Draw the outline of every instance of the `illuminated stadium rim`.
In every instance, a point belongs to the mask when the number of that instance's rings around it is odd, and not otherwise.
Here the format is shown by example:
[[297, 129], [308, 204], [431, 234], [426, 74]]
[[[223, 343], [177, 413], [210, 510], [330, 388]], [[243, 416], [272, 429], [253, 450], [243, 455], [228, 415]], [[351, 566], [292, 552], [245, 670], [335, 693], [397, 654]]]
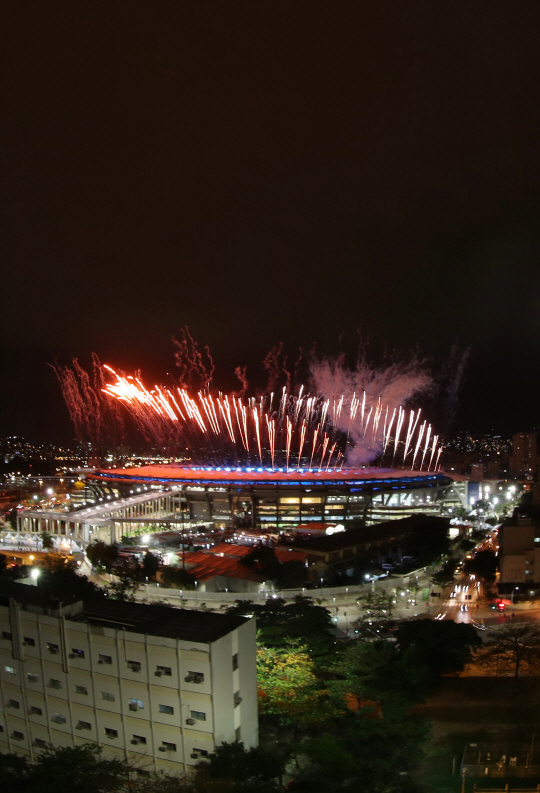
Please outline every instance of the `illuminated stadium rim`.
[[[389, 485], [394, 489], [402, 489], [408, 485], [423, 485], [432, 487], [437, 484], [449, 484], [452, 480], [447, 475], [438, 473], [411, 475], [397, 475], [390, 478], [384, 477], [355, 478], [351, 477], [329, 478], [298, 478], [298, 473], [303, 474], [324, 473], [315, 469], [306, 469], [300, 472], [285, 472], [278, 469], [273, 471], [267, 469], [268, 473], [274, 474], [274, 478], [235, 478], [234, 473], [265, 473], [265, 468], [194, 468], [184, 469], [193, 472], [200, 472], [199, 476], [184, 477], [180, 475], [168, 477], [157, 474], [153, 476], [100, 471], [90, 475], [89, 479], [135, 482], [174, 484], [181, 484], [185, 486], [266, 486], [372, 486]], [[204, 472], [225, 472], [225, 476], [207, 478]], [[295, 478], [280, 478], [280, 472]]]

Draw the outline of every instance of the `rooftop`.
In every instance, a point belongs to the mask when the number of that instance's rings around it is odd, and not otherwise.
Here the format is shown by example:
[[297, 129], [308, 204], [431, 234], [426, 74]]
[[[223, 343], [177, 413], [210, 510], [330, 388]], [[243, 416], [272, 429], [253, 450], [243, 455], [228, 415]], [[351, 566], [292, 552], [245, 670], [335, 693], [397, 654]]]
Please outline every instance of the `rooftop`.
[[132, 632], [207, 644], [215, 641], [236, 629], [246, 622], [247, 618], [227, 614], [199, 611], [163, 606], [117, 601], [109, 598], [89, 599], [72, 599], [70, 603], [48, 605], [41, 590], [36, 586], [17, 583], [10, 583], [0, 594], [0, 605], [8, 606], [11, 598], [29, 611], [49, 613], [52, 617], [63, 613], [67, 619], [118, 629], [125, 629]]
[[83, 600], [83, 617], [76, 620], [99, 625], [125, 629], [133, 632], [202, 643], [211, 643], [233, 631], [246, 622], [247, 618], [226, 614], [175, 608], [167, 606], [148, 605], [104, 599], [105, 600]]
[[381, 540], [387, 540], [393, 537], [406, 536], [416, 529], [428, 524], [441, 521], [448, 523], [450, 519], [420, 514], [397, 520], [393, 520], [369, 526], [350, 529], [335, 534], [309, 538], [298, 538], [290, 545], [298, 550], [303, 550], [308, 553], [313, 552], [317, 553], [335, 551], [353, 547], [362, 543]]

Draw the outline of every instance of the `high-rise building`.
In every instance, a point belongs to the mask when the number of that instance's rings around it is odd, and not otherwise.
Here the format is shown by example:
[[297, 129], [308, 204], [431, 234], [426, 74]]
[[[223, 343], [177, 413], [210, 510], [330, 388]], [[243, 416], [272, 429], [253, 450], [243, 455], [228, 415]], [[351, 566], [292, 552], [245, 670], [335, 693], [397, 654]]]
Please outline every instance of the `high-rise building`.
[[519, 478], [523, 478], [536, 481], [538, 473], [538, 462], [537, 437], [536, 433], [530, 432], [520, 432], [513, 435], [512, 444], [512, 454], [510, 458], [509, 466], [510, 474]]
[[196, 763], [224, 741], [242, 740], [248, 748], [258, 744], [255, 620], [236, 616], [107, 600], [79, 601], [52, 609], [44, 604], [36, 587], [17, 584], [8, 595], [0, 595], [0, 752], [22, 754], [32, 759], [45, 745], [66, 746], [92, 742], [102, 747], [105, 755], [115, 755], [132, 761], [143, 770], [176, 772]]

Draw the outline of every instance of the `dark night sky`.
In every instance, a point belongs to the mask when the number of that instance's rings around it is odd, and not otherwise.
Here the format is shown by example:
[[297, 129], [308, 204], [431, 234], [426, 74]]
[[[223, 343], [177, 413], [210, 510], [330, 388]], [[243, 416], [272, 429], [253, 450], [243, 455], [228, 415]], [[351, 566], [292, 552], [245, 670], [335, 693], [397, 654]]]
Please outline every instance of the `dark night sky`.
[[338, 336], [352, 349], [360, 327], [376, 353], [386, 345], [444, 358], [454, 342], [472, 348], [457, 426], [513, 431], [537, 424], [540, 380], [540, 240], [539, 51], [540, 2], [337, 2], [204, 2], [122, 1], [46, 3], [10, 3], [3, 11], [1, 56], [9, 93], [3, 104], [2, 208], [1, 433], [51, 439], [70, 436], [66, 413], [49, 362], [76, 355], [86, 362], [91, 349], [117, 367], [137, 367], [162, 380], [173, 365], [172, 335], [186, 323], [197, 340], [210, 345], [227, 388], [229, 374], [238, 364], [256, 365], [274, 343], [338, 350]]

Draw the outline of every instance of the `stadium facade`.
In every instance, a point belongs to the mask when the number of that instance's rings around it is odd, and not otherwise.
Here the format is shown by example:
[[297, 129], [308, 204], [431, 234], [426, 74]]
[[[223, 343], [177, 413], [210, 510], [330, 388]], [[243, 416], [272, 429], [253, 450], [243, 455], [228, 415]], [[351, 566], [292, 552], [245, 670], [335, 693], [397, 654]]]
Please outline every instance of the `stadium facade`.
[[220, 526], [231, 522], [244, 527], [274, 526], [280, 528], [308, 522], [375, 523], [397, 517], [405, 517], [420, 512], [446, 515], [456, 504], [467, 503], [464, 484], [445, 474], [374, 468], [347, 469], [329, 472], [316, 470], [287, 471], [281, 470], [164, 466], [149, 466], [135, 469], [101, 470], [88, 477], [97, 498], [137, 495], [147, 488], [168, 490], [174, 495], [173, 511], [189, 523], [212, 522]]
[[421, 514], [447, 515], [454, 507], [468, 504], [467, 480], [447, 474], [376, 468], [344, 469], [340, 471], [300, 470], [270, 470], [259, 468], [217, 468], [169, 465], [154, 465], [135, 468], [97, 470], [87, 477], [87, 503], [84, 509], [68, 513], [48, 514], [30, 511], [21, 513], [18, 523], [19, 531], [35, 536], [42, 531], [83, 544], [98, 538], [110, 541], [168, 527], [173, 530], [201, 525], [218, 528], [272, 528], [283, 530], [312, 522], [340, 524], [346, 528]]

